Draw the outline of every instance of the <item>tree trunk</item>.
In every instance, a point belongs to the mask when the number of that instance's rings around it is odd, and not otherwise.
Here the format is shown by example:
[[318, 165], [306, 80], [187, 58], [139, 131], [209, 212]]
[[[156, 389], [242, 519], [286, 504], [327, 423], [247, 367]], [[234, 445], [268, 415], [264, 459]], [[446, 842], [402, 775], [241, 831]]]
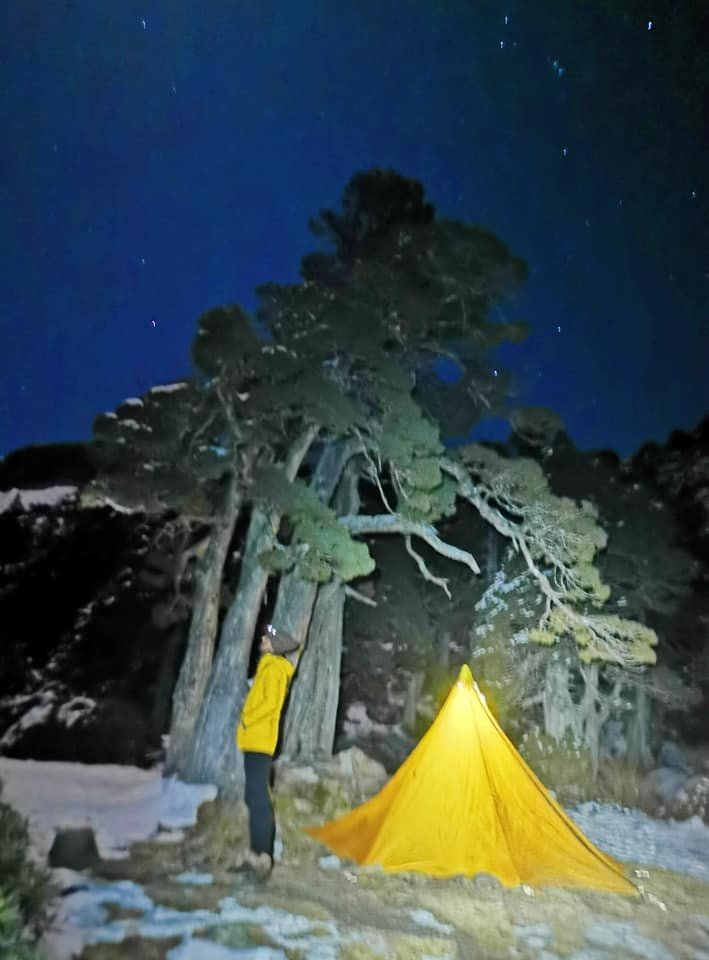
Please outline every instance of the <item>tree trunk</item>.
[[581, 669], [585, 684], [584, 695], [579, 706], [581, 710], [585, 744], [589, 751], [591, 759], [593, 781], [597, 778], [600, 750], [600, 735], [603, 725], [609, 714], [610, 704], [601, 700], [598, 687], [599, 673], [598, 664], [592, 664]]
[[444, 671], [448, 672], [450, 661], [450, 654], [451, 634], [450, 630], [441, 630], [438, 636], [437, 645], [437, 658], [438, 666]]
[[242, 504], [243, 496], [237, 471], [234, 470], [229, 480], [222, 507], [212, 529], [206, 549], [197, 562], [193, 607], [185, 653], [173, 694], [169, 744], [166, 765], [167, 772], [182, 772], [188, 755], [193, 725], [208, 683], [217, 632], [222, 575], [228, 551]]
[[418, 714], [418, 706], [420, 701], [425, 677], [423, 672], [418, 671], [410, 675], [406, 696], [403, 712], [403, 727], [410, 733], [415, 733]]
[[[269, 574], [258, 562], [258, 555], [271, 546], [280, 524], [280, 515], [268, 513], [253, 507], [242, 556], [239, 580], [236, 593], [223, 622], [218, 650], [213, 664], [206, 692], [194, 715], [189, 745], [183, 757], [179, 772], [185, 780], [195, 782], [209, 782], [215, 778], [224, 753], [231, 755], [233, 747], [233, 731], [219, 725], [220, 713], [236, 697], [235, 688], [244, 687], [239, 692], [239, 702], [243, 703], [246, 691], [246, 680], [252, 640]], [[294, 479], [317, 433], [317, 428], [311, 427], [297, 438], [283, 466], [289, 481]]]
[[490, 525], [487, 530], [486, 557], [486, 587], [492, 584], [499, 568], [498, 547], [498, 534]]
[[294, 683], [287, 713], [282, 755], [291, 759], [296, 758], [307, 761], [332, 755], [339, 694], [340, 666], [342, 647], [342, 631], [345, 594], [344, 584], [338, 579], [333, 579], [318, 589], [308, 633], [307, 645], [298, 668], [297, 679]]
[[627, 756], [628, 760], [644, 769], [649, 768], [652, 762], [652, 755], [650, 747], [651, 701], [642, 687], [635, 687], [635, 707], [630, 720], [627, 736]]
[[183, 631], [180, 625], [175, 625], [170, 628], [165, 641], [163, 652], [157, 676], [152, 691], [152, 705], [149, 722], [151, 739], [157, 740], [169, 729], [171, 697], [175, 682], [183, 640]]
[[[345, 585], [341, 580], [334, 578], [318, 590], [308, 633], [307, 645], [298, 668], [297, 678], [294, 682], [286, 717], [283, 750], [283, 756], [308, 760], [331, 755], [334, 742], [340, 682]], [[353, 460], [346, 469], [335, 495], [334, 508], [339, 515], [356, 513], [359, 508], [358, 482], [360, 466]]]
[[[227, 616], [209, 684], [192, 740], [185, 778], [191, 781], [216, 783], [222, 798], [234, 802], [241, 798], [243, 791], [243, 767], [241, 757], [235, 746], [234, 733], [247, 691], [248, 664], [255, 630], [268, 576], [258, 561], [258, 555], [272, 543], [280, 518], [269, 517], [255, 509], [247, 537], [236, 596]], [[316, 585], [304, 583], [289, 573], [281, 579], [273, 620], [300, 638], [304, 638], [310, 618]], [[326, 502], [330, 499], [350, 451], [342, 444], [328, 444], [322, 452], [312, 483]], [[299, 447], [300, 463], [308, 448]], [[298, 471], [291, 462], [291, 479]]]
[[570, 672], [569, 667], [564, 658], [560, 656], [555, 659], [553, 653], [546, 666], [543, 696], [544, 727], [546, 732], [558, 742], [562, 741], [569, 728], [577, 736], [576, 713], [577, 709], [570, 694]]

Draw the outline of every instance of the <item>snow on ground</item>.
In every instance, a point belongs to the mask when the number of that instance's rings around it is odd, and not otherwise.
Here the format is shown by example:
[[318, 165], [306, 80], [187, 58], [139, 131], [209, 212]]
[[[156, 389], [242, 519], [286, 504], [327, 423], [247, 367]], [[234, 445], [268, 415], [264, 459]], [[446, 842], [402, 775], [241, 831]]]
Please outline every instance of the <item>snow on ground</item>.
[[[266, 905], [251, 907], [242, 905], [232, 896], [223, 897], [217, 910], [178, 910], [155, 904], [140, 886], [130, 881], [108, 883], [81, 878], [81, 888], [62, 903], [57, 932], [49, 941], [54, 959], [67, 958], [84, 943], [114, 943], [123, 941], [128, 935], [155, 938], [182, 937], [182, 943], [167, 954], [169, 960], [284, 960], [295, 951], [311, 960], [336, 960], [344, 943], [362, 941], [364, 936], [356, 931], [343, 931], [333, 922], [300, 915]], [[193, 935], [206, 928], [233, 927], [242, 927], [246, 939], [249, 930], [261, 929], [267, 932], [268, 939], [279, 946], [265, 947], [245, 942], [235, 949]], [[109, 920], [105, 907], [111, 904], [142, 913], [140, 918]]]
[[12, 506], [18, 498], [22, 509], [27, 510], [38, 505], [53, 506], [76, 495], [78, 489], [74, 486], [65, 485], [34, 490], [20, 489], [14, 488], [7, 491], [0, 491], [0, 514]]
[[173, 830], [195, 823], [199, 804], [216, 796], [216, 788], [208, 785], [188, 785], [171, 778], [163, 778], [160, 768], [146, 770], [128, 766], [32, 761], [0, 757], [0, 781], [4, 785], [0, 797], [28, 818], [32, 845], [39, 858], [45, 859], [53, 840], [56, 827], [91, 826], [94, 830], [100, 854], [105, 858], [126, 856], [129, 844], [155, 835], [159, 828]]
[[601, 849], [621, 861], [660, 867], [691, 876], [709, 883], [709, 829], [698, 816], [682, 822], [655, 820], [640, 810], [589, 802], [569, 811], [571, 817], [589, 838]]
[[[124, 855], [129, 844], [155, 835], [159, 829], [172, 830], [195, 823], [197, 807], [217, 794], [214, 786], [185, 784], [173, 778], [163, 778], [161, 768], [146, 770], [128, 766], [28, 761], [0, 757], [0, 780], [4, 785], [1, 797], [28, 817], [33, 844], [41, 858], [48, 854], [57, 826], [90, 826], [94, 829], [101, 856], [108, 858]], [[709, 828], [697, 817], [681, 822], [655, 820], [638, 810], [587, 802], [570, 811], [570, 815], [591, 840], [602, 849], [622, 861], [662, 867], [709, 881]]]
[[[310, 960], [335, 960], [343, 943], [359, 940], [359, 933], [340, 930], [331, 922], [318, 921], [267, 906], [245, 907], [232, 897], [223, 898], [217, 910], [176, 911], [154, 903], [137, 884], [127, 881], [109, 883], [64, 870], [54, 872], [61, 885], [74, 891], [58, 901], [58, 911], [46, 945], [53, 960], [66, 960], [86, 942], [118, 942], [128, 935], [162, 936], [181, 935], [182, 942], [167, 954], [170, 960], [286, 960], [288, 950], [302, 950]], [[103, 857], [122, 855], [130, 843], [154, 836], [160, 826], [173, 829], [195, 823], [198, 804], [215, 796], [215, 787], [188, 785], [174, 779], [163, 779], [159, 767], [148, 771], [130, 767], [23, 761], [0, 757], [0, 779], [4, 784], [2, 796], [29, 819], [32, 840], [38, 855], [45, 858], [57, 826], [92, 825]], [[596, 845], [618, 858], [636, 864], [655, 865], [709, 881], [709, 828], [697, 818], [681, 823], [655, 821], [640, 811], [588, 802], [571, 811], [572, 817]], [[235, 925], [262, 928], [275, 947], [245, 943], [235, 950], [193, 935], [203, 927]], [[444, 931], [445, 926], [426, 910], [412, 911], [411, 917], [425, 929]], [[115, 904], [141, 911], [141, 918], [109, 920], [107, 904]], [[183, 883], [202, 884], [208, 882], [208, 875], [185, 873], [178, 878]]]

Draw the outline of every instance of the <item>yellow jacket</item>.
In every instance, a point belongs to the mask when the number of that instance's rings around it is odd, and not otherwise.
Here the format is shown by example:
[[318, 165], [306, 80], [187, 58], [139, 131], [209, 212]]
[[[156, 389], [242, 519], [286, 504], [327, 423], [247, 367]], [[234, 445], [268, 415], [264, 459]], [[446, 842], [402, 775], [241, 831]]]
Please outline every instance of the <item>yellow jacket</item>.
[[245, 700], [237, 730], [237, 743], [240, 750], [258, 752], [273, 755], [278, 739], [281, 712], [295, 667], [283, 656], [266, 653], [261, 656], [251, 688]]

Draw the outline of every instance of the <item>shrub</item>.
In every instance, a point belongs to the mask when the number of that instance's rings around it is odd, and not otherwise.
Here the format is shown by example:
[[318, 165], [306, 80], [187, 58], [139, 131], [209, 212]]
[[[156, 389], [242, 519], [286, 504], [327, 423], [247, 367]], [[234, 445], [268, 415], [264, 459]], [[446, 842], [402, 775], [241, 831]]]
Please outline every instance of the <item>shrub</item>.
[[599, 768], [596, 793], [596, 798], [602, 802], [614, 803], [624, 807], [632, 807], [640, 809], [653, 816], [658, 814], [657, 804], [648, 788], [644, 783], [642, 772], [638, 766], [622, 758], [610, 758], [601, 761]]
[[[46, 903], [48, 896], [48, 874], [29, 860], [29, 838], [26, 820], [11, 807], [0, 801], [0, 945], [8, 952], [7, 956], [21, 958], [32, 956], [32, 952], [21, 952], [21, 935], [23, 930], [29, 930], [36, 938], [46, 924]], [[12, 952], [7, 943], [13, 943]], [[0, 949], [0, 955], [6, 956]]]
[[15, 899], [0, 889], [0, 956], [5, 960], [41, 960], [41, 956], [32, 943], [28, 942], [24, 934], [24, 925], [22, 915]]

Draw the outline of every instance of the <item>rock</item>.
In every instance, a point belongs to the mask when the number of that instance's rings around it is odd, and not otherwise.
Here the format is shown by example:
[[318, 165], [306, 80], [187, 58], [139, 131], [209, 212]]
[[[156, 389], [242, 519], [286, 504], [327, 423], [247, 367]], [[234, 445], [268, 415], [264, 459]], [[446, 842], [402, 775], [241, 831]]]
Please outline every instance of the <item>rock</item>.
[[682, 786], [675, 795], [669, 810], [670, 816], [675, 819], [683, 820], [695, 816], [700, 817], [705, 823], [709, 822], [709, 775], [703, 774], [697, 774], [686, 779]]
[[501, 892], [504, 888], [499, 879], [494, 875], [486, 873], [479, 873], [471, 878], [471, 886], [473, 891], [480, 892], [485, 894]]
[[339, 763], [339, 767], [343, 777], [352, 781], [355, 793], [366, 795], [370, 795], [378, 791], [388, 778], [387, 772], [383, 765], [355, 746], [336, 754], [335, 758]]
[[661, 767], [675, 769], [689, 774], [689, 769], [681, 749], [674, 741], [665, 740], [662, 745], [659, 753], [658, 760]]
[[687, 779], [687, 775], [681, 770], [668, 767], [661, 767], [650, 771], [642, 780], [642, 789], [647, 792], [653, 800], [664, 807], [668, 806], [673, 802], [674, 798]]
[[627, 740], [623, 725], [619, 720], [609, 720], [604, 726], [601, 733], [600, 753], [602, 758], [621, 758], [627, 756], [628, 748]]
[[355, 738], [351, 737], [340, 737], [336, 743], [336, 749], [342, 753], [350, 749], [357, 749], [381, 764], [390, 775], [402, 764], [416, 744], [416, 740], [406, 734], [397, 727], [391, 727], [385, 735], [373, 733], [366, 735], [359, 735]]
[[388, 775], [383, 765], [370, 757], [357, 747], [352, 747], [337, 753], [331, 757], [313, 761], [307, 764], [297, 764], [283, 758], [276, 763], [276, 780], [279, 791], [288, 792], [295, 792], [307, 785], [334, 783], [341, 784], [345, 789], [347, 794], [356, 797], [367, 797], [378, 791], [388, 779]]
[[57, 829], [48, 857], [48, 863], [50, 867], [55, 868], [63, 867], [75, 870], [91, 869], [99, 864], [100, 858], [93, 829], [89, 827], [68, 827]]

